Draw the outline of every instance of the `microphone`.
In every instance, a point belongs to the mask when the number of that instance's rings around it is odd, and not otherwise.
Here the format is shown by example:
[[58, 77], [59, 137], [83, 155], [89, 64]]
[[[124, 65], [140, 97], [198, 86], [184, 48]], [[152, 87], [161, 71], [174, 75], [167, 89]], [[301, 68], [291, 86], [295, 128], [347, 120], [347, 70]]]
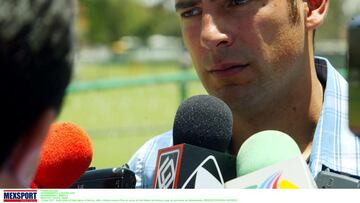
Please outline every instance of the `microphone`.
[[185, 143], [221, 152], [225, 152], [227, 149], [231, 141], [233, 122], [232, 112], [228, 106], [221, 100], [215, 97], [207, 95], [198, 95], [189, 98], [182, 103], [177, 110], [173, 126], [173, 145]]
[[253, 135], [242, 144], [237, 156], [237, 176], [240, 176], [225, 183], [225, 188], [249, 188], [268, 189], [313, 188], [317, 188], [313, 178], [311, 177], [309, 169], [302, 156], [299, 148], [294, 140], [286, 134], [279, 131], [269, 130], [257, 133]]
[[39, 164], [32, 187], [41, 188], [69, 188], [88, 168], [91, 162], [93, 153], [91, 140], [85, 131], [75, 124], [68, 122], [60, 122], [51, 125], [46, 139], [42, 147]]
[[118, 168], [113, 168], [97, 169], [94, 167], [90, 167], [70, 188], [121, 188], [134, 189], [136, 184], [136, 180], [135, 173], [129, 169], [128, 165], [124, 164], [123, 166]]
[[349, 73], [348, 77], [349, 83], [349, 127], [355, 134], [360, 135], [360, 123], [358, 117], [360, 114], [360, 98], [359, 94], [360, 90], [360, 15], [354, 18], [353, 18], [348, 27], [348, 37], [347, 44], [348, 42], [347, 61], [347, 65]]
[[169, 189], [170, 188], [224, 188], [224, 182], [236, 177], [235, 165], [236, 161], [235, 157], [225, 153], [229, 146], [231, 140], [233, 120], [230, 108], [222, 101], [216, 97], [204, 95], [198, 95], [185, 100], [178, 109], [175, 118], [173, 128], [173, 141], [174, 146], [159, 150], [156, 165], [153, 183], [153, 188]]
[[323, 189], [334, 188], [342, 188], [342, 189], [346, 188], [350, 189], [351, 188], [360, 188], [360, 177], [356, 177], [345, 173], [334, 171], [328, 168], [326, 168], [326, 169], [318, 173], [319, 174], [315, 177], [315, 181], [318, 187], [319, 188]]

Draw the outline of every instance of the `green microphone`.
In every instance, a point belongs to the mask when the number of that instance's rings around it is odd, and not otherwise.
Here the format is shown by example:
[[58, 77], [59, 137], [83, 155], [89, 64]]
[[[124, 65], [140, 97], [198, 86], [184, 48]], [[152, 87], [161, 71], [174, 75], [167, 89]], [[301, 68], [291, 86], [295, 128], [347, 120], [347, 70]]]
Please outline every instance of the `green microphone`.
[[237, 177], [242, 176], [260, 169], [277, 163], [281, 161], [287, 160], [301, 154], [300, 150], [295, 141], [291, 137], [284, 133], [279, 131], [273, 130], [267, 130], [255, 134], [245, 141], [238, 152], [236, 165], [237, 169]]
[[301, 152], [295, 141], [288, 135], [282, 132], [273, 130], [267, 130], [255, 134], [246, 140], [240, 148], [237, 157], [236, 164], [237, 178], [231, 180], [225, 183], [225, 188], [262, 189], [284, 189], [307, 188], [316, 188], [316, 185], [307, 165], [301, 154]]

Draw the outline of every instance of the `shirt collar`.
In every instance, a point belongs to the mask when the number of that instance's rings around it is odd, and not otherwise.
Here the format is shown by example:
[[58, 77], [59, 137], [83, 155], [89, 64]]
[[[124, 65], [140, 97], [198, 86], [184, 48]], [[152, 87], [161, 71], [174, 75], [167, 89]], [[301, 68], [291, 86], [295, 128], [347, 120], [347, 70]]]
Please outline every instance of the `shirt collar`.
[[309, 163], [311, 172], [313, 176], [316, 176], [322, 169], [325, 166], [335, 171], [346, 173], [358, 176], [360, 175], [360, 138], [351, 132], [348, 126], [348, 85], [346, 81], [325, 58], [317, 57], [315, 60], [319, 81], [323, 80], [322, 79], [321, 73], [324, 73], [324, 69], [326, 69], [326, 76], [325, 80], [326, 82], [321, 85], [325, 84], [324, 99], [322, 110], [320, 116], [314, 135], [312, 150]]

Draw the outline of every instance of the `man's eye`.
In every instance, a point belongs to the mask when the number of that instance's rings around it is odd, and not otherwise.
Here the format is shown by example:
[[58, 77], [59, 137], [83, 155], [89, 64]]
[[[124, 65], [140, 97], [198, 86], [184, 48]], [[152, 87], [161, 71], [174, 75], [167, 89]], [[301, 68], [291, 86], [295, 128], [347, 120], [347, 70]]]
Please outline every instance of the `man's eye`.
[[181, 17], [186, 18], [192, 17], [197, 15], [201, 14], [201, 8], [192, 8], [192, 9], [185, 11], [181, 13]]
[[251, 0], [229, 0], [231, 1], [231, 5], [241, 5], [245, 4]]

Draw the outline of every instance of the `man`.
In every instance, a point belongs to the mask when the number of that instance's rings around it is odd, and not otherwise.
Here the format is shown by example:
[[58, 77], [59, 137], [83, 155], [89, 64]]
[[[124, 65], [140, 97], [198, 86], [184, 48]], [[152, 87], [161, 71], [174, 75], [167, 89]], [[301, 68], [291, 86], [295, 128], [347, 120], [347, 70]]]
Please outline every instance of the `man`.
[[0, 58], [1, 78], [0, 86], [2, 95], [1, 99], [2, 133], [2, 140], [0, 144], [0, 188], [28, 188], [33, 179], [40, 153], [40, 149], [47, 133], [48, 128], [59, 112], [65, 91], [70, 79], [73, 63], [73, 22], [75, 1], [69, 0], [31, 0], [0, 0]]
[[[221, 99], [227, 103], [232, 110], [234, 122], [232, 141], [229, 151], [236, 155], [242, 143], [254, 133], [264, 130], [273, 129], [287, 133], [295, 140], [303, 153], [304, 158], [309, 160], [309, 166], [313, 176], [325, 168], [358, 176], [360, 175], [360, 154], [358, 149], [360, 145], [360, 139], [349, 131], [347, 111], [347, 83], [325, 58], [314, 58], [314, 32], [323, 22], [328, 9], [329, 1], [323, 0], [176, 0], [176, 11], [179, 16], [184, 42], [190, 52], [198, 75], [208, 93]], [[151, 187], [157, 150], [172, 145], [172, 134], [168, 132], [149, 141], [130, 159], [130, 165], [138, 176], [138, 187]]]

